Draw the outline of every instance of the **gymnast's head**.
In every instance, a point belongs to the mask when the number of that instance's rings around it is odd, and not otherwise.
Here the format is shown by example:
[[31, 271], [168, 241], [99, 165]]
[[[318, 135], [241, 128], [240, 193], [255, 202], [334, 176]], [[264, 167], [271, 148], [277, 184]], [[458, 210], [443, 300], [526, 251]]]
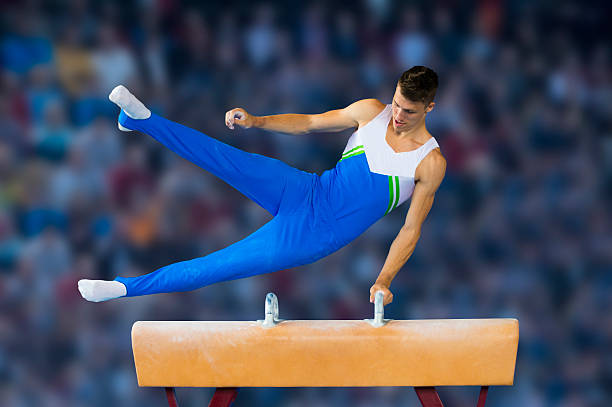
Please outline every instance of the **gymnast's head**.
[[427, 67], [421, 66], [414, 66], [402, 74], [398, 81], [392, 103], [393, 119], [393, 125], [396, 131], [407, 131], [420, 124], [425, 119], [425, 115], [432, 110], [435, 104], [433, 101], [435, 96], [438, 85], [438, 77], [435, 71]]

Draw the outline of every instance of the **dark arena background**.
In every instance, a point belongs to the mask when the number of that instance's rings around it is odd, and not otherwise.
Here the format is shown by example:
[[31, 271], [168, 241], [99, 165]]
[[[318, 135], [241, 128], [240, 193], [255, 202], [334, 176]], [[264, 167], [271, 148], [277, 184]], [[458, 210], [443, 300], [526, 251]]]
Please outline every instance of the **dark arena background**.
[[[385, 313], [395, 319], [517, 318], [521, 324], [514, 386], [491, 388], [488, 406], [579, 407], [612, 406], [612, 86], [610, 13], [605, 4], [580, 1], [489, 1], [397, 2], [386, 0], [343, 2], [180, 2], [171, 0], [131, 1], [23, 1], [0, 1], [0, 405], [9, 407], [50, 406], [163, 406], [161, 389], [137, 387], [130, 337], [131, 325], [138, 320], [261, 320], [266, 292], [278, 294], [281, 319], [371, 319], [370, 291], [409, 207], [406, 203], [339, 252], [308, 266], [213, 285], [189, 292], [124, 298], [102, 303], [87, 302], [78, 294], [77, 280], [140, 275], [177, 261], [203, 256], [243, 238], [271, 218], [267, 212], [218, 179], [182, 159], [145, 134], [117, 130], [117, 107], [106, 98], [115, 85], [124, 84], [155, 112], [245, 150], [271, 156], [306, 171], [321, 173], [337, 162], [351, 132], [289, 135], [224, 127], [224, 114], [233, 107], [243, 107], [252, 114], [321, 113], [371, 96], [390, 104], [399, 74], [414, 65], [429, 65], [441, 78], [434, 110], [427, 116], [427, 128], [438, 141], [449, 165], [414, 253], [391, 284], [394, 299]], [[400, 386], [375, 388], [243, 388], [235, 405], [304, 407], [335, 406], [418, 406], [416, 393]], [[475, 405], [476, 387], [439, 388], [440, 396], [449, 407]], [[181, 406], [206, 406], [214, 389], [177, 389]]]

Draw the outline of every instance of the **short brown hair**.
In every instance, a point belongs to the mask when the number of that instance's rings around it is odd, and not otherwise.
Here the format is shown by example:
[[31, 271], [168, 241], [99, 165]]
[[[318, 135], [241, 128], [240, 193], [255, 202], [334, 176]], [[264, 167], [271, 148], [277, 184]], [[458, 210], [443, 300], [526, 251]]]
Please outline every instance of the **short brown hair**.
[[438, 77], [435, 71], [427, 67], [421, 66], [414, 66], [402, 74], [398, 82], [402, 96], [414, 102], [421, 102], [427, 105], [432, 102], [435, 96], [438, 85]]

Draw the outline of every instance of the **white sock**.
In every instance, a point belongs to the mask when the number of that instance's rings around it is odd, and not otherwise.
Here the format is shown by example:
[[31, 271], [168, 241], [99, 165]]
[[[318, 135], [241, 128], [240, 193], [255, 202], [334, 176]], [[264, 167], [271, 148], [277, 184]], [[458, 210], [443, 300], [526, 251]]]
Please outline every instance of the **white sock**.
[[[150, 110], [132, 94], [129, 91], [124, 85], [119, 85], [113, 89], [109, 95], [109, 100], [116, 104], [132, 119], [148, 119], [151, 115]], [[121, 131], [132, 131], [119, 124], [118, 125]]]
[[83, 298], [92, 302], [100, 302], [124, 296], [127, 294], [127, 289], [123, 283], [116, 281], [94, 280], [82, 279], [78, 281], [78, 288]]

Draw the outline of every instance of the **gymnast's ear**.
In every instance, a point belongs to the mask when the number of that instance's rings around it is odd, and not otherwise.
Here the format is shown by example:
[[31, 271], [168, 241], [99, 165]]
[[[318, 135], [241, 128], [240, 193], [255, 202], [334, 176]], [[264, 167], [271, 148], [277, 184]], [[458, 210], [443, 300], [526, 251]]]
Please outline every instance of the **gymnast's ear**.
[[428, 113], [432, 111], [435, 105], [435, 102], [430, 102], [425, 108], [425, 113]]

